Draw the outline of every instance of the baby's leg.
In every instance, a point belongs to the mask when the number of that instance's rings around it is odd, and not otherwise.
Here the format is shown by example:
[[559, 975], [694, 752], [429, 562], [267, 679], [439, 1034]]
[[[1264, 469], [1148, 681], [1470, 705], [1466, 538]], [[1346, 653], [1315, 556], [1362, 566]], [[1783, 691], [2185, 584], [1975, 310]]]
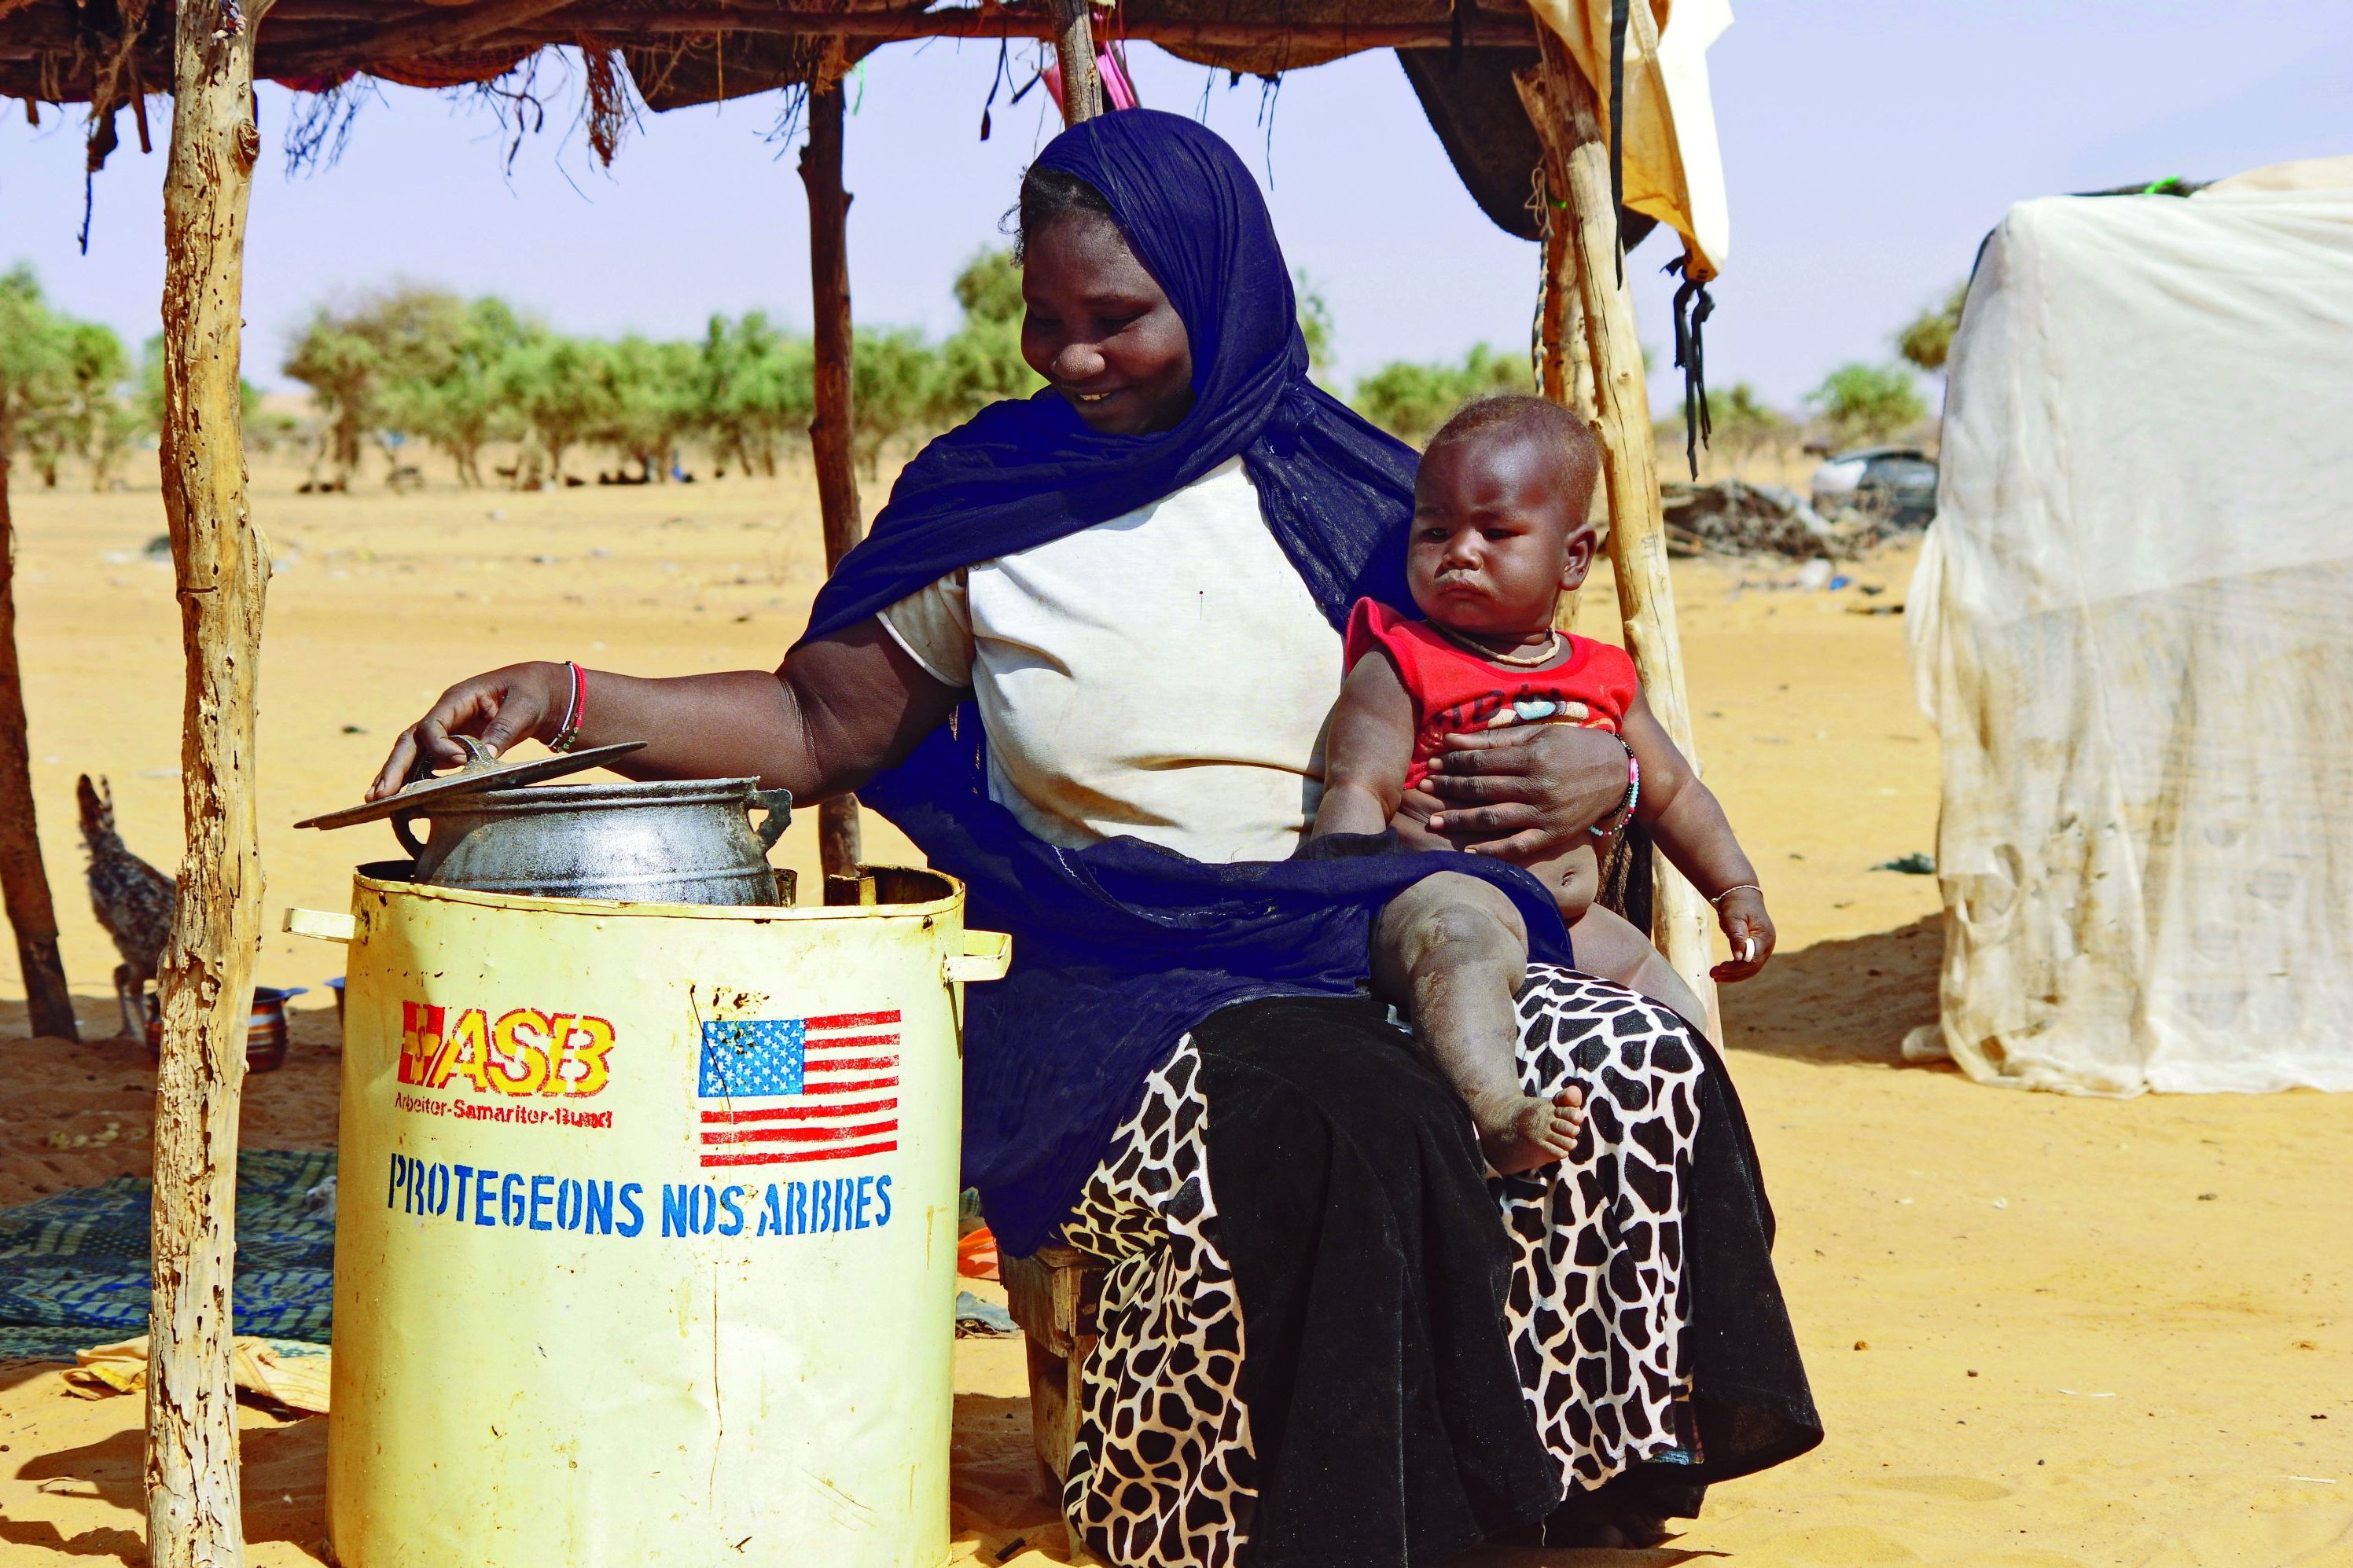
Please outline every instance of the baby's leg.
[[1391, 900], [1375, 931], [1373, 966], [1377, 992], [1409, 1011], [1420, 1047], [1467, 1101], [1489, 1165], [1507, 1175], [1569, 1154], [1583, 1123], [1582, 1093], [1573, 1089], [1550, 1100], [1528, 1096], [1520, 1090], [1515, 1056], [1519, 1029], [1514, 1002], [1528, 960], [1525, 924], [1508, 899], [1491, 885], [1458, 873], [1440, 873], [1424, 879]]
[[1620, 984], [1668, 1007], [1704, 1030], [1706, 1014], [1703, 1004], [1641, 932], [1620, 916], [1596, 903], [1573, 923], [1570, 933], [1576, 964], [1579, 970]]

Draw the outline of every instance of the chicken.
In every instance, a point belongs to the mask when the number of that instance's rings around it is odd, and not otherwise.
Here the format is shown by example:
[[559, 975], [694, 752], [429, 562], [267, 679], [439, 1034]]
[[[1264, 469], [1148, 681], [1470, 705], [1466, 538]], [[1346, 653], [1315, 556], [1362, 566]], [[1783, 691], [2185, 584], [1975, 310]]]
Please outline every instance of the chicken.
[[109, 933], [124, 961], [113, 973], [127, 1037], [142, 1037], [145, 1027], [144, 988], [155, 976], [171, 933], [176, 901], [174, 881], [129, 851], [116, 829], [110, 788], [82, 774], [77, 785], [81, 827], [90, 859], [87, 878], [97, 919]]

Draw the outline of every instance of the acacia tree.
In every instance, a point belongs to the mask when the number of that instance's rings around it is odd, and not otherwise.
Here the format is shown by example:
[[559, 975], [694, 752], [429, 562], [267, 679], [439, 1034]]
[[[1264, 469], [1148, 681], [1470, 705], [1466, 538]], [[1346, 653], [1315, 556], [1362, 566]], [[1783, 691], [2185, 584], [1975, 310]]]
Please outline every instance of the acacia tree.
[[[131, 369], [128, 353], [119, 339], [108, 331], [105, 343], [93, 345], [93, 358], [105, 363], [106, 395], [91, 403], [81, 435], [79, 450], [88, 466], [92, 491], [103, 491], [114, 479], [116, 468], [138, 441], [160, 429], [159, 424], [147, 418], [137, 391], [137, 374]], [[240, 384], [250, 394], [249, 384]]]
[[1708, 396], [1713, 445], [1731, 457], [1736, 472], [1762, 451], [1787, 445], [1793, 429], [1789, 417], [1766, 405], [1750, 384], [1741, 381], [1721, 395], [1711, 392]]
[[346, 484], [360, 464], [362, 434], [376, 413], [376, 398], [383, 377], [383, 363], [375, 346], [322, 307], [317, 309], [295, 341], [280, 368], [284, 374], [308, 385], [323, 418], [324, 456], [333, 467], [338, 483]]
[[731, 463], [744, 472], [776, 473], [776, 442], [786, 431], [805, 429], [813, 411], [813, 355], [807, 341], [775, 327], [764, 311], [753, 311], [733, 321], [717, 314], [711, 318], [700, 351], [694, 384], [700, 426], [723, 466]]
[[968, 258], [951, 286], [966, 326], [981, 323], [1010, 324], [1018, 329], [1025, 312], [1021, 269], [1009, 247], [983, 247]]
[[500, 388], [534, 439], [552, 482], [563, 482], [563, 461], [567, 451], [609, 423], [615, 403], [608, 346], [591, 340], [575, 339], [542, 331], [536, 331], [501, 362]]
[[657, 342], [631, 334], [611, 346], [605, 355], [605, 371], [611, 401], [591, 437], [616, 448], [625, 458], [639, 463], [643, 478], [668, 479], [673, 455], [682, 438], [703, 423], [704, 414], [698, 395], [698, 355], [694, 345], [681, 342]]
[[1852, 361], [1835, 368], [1806, 399], [1826, 426], [1832, 439], [1841, 445], [1883, 440], [1924, 418], [1927, 411], [1910, 370], [1902, 363], [1874, 365]]
[[944, 402], [938, 355], [913, 331], [902, 329], [860, 330], [854, 336], [852, 373], [853, 453], [870, 478], [877, 473], [882, 447], [909, 431], [939, 422]]
[[1942, 305], [1926, 309], [1896, 333], [1895, 345], [1903, 359], [1924, 371], [1940, 374], [1946, 366], [1968, 290], [1968, 280], [1965, 279], [1954, 286]]
[[75, 321], [45, 310], [47, 320], [43, 328], [50, 369], [20, 426], [24, 446], [46, 488], [57, 487], [60, 460], [71, 455], [97, 466], [101, 453], [127, 441], [131, 416], [121, 395], [130, 364], [121, 342], [111, 329], [99, 323]]
[[994, 402], [1029, 396], [1045, 384], [1021, 357], [1020, 331], [1024, 311], [1020, 270], [1008, 248], [980, 250], [969, 258], [955, 281], [954, 292], [964, 315], [962, 324], [939, 350], [931, 417], [942, 424], [954, 423]]
[[281, 369], [311, 387], [325, 416], [327, 454], [339, 482], [347, 483], [359, 466], [363, 442], [399, 425], [406, 407], [401, 388], [446, 378], [467, 325], [469, 307], [452, 292], [400, 284], [364, 298], [347, 310], [318, 307], [296, 339]]
[[28, 265], [21, 264], [0, 275], [0, 464], [15, 447], [26, 422], [56, 400], [69, 375], [56, 318], [43, 300], [37, 278]]
[[491, 441], [519, 437], [524, 427], [505, 402], [501, 379], [503, 363], [528, 342], [527, 325], [503, 300], [490, 296], [466, 302], [437, 323], [446, 329], [427, 352], [419, 353], [387, 389], [385, 410], [390, 420], [448, 453], [463, 487], [482, 485], [479, 463], [480, 450]]
[[1477, 396], [1505, 393], [1528, 393], [1534, 390], [1533, 375], [1525, 356], [1499, 354], [1484, 342], [1473, 345], [1460, 364], [1392, 362], [1358, 382], [1353, 404], [1360, 413], [1410, 445], [1421, 446], [1462, 404]]

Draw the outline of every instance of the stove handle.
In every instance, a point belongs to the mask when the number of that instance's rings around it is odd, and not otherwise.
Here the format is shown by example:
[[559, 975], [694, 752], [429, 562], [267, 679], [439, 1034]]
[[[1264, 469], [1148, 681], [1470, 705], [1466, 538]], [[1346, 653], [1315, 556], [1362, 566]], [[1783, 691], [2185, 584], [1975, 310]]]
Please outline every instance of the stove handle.
[[944, 966], [944, 979], [956, 984], [985, 983], [1002, 979], [1009, 969], [1013, 937], [1008, 933], [967, 929], [962, 934], [961, 952], [947, 957]]
[[326, 941], [347, 943], [354, 940], [356, 932], [356, 916], [348, 912], [332, 912], [289, 907], [284, 912], [282, 929], [288, 933]]

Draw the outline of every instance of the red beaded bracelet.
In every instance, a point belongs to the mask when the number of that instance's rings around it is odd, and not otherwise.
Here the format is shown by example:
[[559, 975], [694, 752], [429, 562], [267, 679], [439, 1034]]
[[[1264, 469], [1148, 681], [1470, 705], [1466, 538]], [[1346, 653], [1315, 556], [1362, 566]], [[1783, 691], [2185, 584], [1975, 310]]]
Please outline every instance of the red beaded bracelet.
[[585, 720], [586, 696], [585, 670], [575, 662], [565, 661], [570, 676], [570, 696], [558, 735], [550, 743], [550, 750], [558, 752], [569, 752], [578, 742], [580, 728]]
[[1641, 775], [1639, 761], [1630, 745], [1619, 735], [1621, 746], [1626, 750], [1629, 773], [1628, 788], [1620, 807], [1607, 822], [1590, 826], [1588, 831], [1594, 837], [1604, 839], [1609, 838], [1624, 828], [1633, 818], [1640, 797]]

